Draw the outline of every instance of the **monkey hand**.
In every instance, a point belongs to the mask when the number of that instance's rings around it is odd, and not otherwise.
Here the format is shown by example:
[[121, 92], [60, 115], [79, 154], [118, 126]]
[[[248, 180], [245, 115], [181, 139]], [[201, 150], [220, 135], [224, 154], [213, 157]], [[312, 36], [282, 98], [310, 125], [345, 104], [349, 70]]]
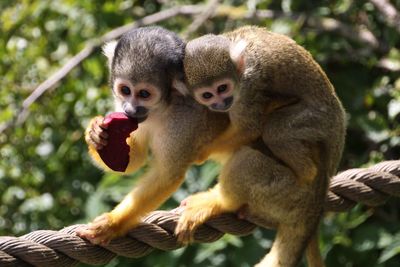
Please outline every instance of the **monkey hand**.
[[94, 221], [85, 226], [81, 227], [76, 230], [76, 234], [82, 238], [86, 239], [93, 244], [100, 244], [104, 245], [109, 243], [113, 239], [121, 235], [121, 227], [113, 219], [111, 213], [105, 213], [94, 219]]
[[127, 115], [121, 112], [114, 112], [109, 114], [104, 118], [100, 116], [93, 118], [86, 131], [86, 141], [89, 146], [89, 152], [93, 159], [102, 167], [104, 163], [108, 169], [118, 172], [125, 172], [130, 162], [130, 156], [131, 148], [127, 142], [130, 137], [130, 134], [138, 128], [138, 124], [136, 120], [128, 117]]
[[184, 244], [187, 244], [193, 241], [193, 236], [196, 229], [210, 218], [220, 213], [221, 211], [219, 203], [217, 197], [209, 191], [196, 194], [186, 199], [181, 203], [181, 207], [184, 207], [184, 210], [180, 217], [175, 230], [175, 234], [177, 235], [178, 241]]
[[107, 129], [108, 125], [104, 122], [104, 117], [102, 116], [96, 116], [90, 121], [89, 125], [86, 130], [85, 135], [85, 140], [89, 146], [94, 148], [96, 150], [100, 150], [108, 144], [108, 140], [107, 142], [108, 136]]

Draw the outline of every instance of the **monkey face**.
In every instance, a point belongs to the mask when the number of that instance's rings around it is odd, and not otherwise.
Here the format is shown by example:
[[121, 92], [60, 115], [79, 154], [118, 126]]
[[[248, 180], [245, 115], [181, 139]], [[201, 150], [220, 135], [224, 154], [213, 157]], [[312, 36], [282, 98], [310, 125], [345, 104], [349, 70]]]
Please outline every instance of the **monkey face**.
[[114, 94], [116, 107], [117, 111], [125, 112], [128, 116], [136, 118], [138, 122], [142, 122], [151, 114], [153, 110], [158, 110], [168, 104], [171, 93], [172, 87], [176, 80], [182, 80], [183, 74], [183, 60], [185, 44], [176, 34], [160, 27], [145, 27], [134, 29], [124, 34], [118, 41], [107, 43], [103, 48], [103, 52], [108, 57], [110, 72], [110, 83]]
[[116, 104], [118, 111], [122, 111], [130, 117], [137, 119], [139, 123], [144, 121], [147, 117], [151, 109], [156, 107], [159, 103], [162, 97], [159, 89], [155, 85], [148, 83], [143, 82], [132, 84], [128, 79], [116, 78], [113, 86], [113, 90], [116, 100]]
[[193, 91], [194, 96], [197, 101], [201, 104], [206, 105], [210, 109], [214, 111], [224, 112], [228, 112], [233, 103], [234, 98], [233, 94], [234, 90], [234, 86], [235, 84], [233, 80], [229, 78], [225, 78], [214, 82], [209, 86], [202, 87], [196, 88]]

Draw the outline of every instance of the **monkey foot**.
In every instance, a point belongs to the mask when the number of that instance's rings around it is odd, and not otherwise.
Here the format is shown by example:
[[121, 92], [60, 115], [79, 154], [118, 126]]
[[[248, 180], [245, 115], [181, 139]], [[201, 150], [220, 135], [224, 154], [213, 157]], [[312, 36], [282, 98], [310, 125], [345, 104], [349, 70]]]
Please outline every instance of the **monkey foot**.
[[219, 203], [217, 203], [217, 199], [211, 195], [207, 191], [190, 197], [186, 199], [181, 203], [181, 207], [184, 207], [184, 210], [177, 224], [175, 231], [178, 241], [184, 244], [187, 244], [193, 241], [193, 236], [196, 229], [202, 224], [210, 218], [220, 213]]
[[82, 238], [86, 239], [93, 244], [100, 244], [104, 245], [109, 243], [112, 239], [118, 236], [119, 230], [117, 226], [113, 222], [110, 213], [105, 213], [95, 218], [94, 221], [76, 230], [76, 234]]

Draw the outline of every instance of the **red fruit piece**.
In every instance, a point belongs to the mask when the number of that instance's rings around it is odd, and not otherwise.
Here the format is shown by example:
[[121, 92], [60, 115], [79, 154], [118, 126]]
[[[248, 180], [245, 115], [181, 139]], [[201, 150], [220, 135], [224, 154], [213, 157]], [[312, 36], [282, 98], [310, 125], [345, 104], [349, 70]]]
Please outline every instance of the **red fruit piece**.
[[101, 158], [106, 165], [111, 169], [115, 171], [124, 172], [128, 165], [129, 161], [129, 157], [130, 147], [127, 145], [126, 140], [129, 137], [130, 133], [138, 128], [138, 124], [136, 120], [128, 117], [124, 113], [120, 112], [114, 112], [107, 115], [104, 119], [104, 123], [108, 125], [107, 132], [108, 134], [107, 145], [100, 150], [98, 152]]

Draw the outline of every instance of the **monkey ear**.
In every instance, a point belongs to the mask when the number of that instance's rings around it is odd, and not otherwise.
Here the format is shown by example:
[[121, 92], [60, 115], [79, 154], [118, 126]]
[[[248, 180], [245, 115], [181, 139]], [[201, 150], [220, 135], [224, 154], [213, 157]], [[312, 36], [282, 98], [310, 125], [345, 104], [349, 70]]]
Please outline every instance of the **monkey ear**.
[[189, 89], [188, 91], [187, 87], [183, 81], [177, 78], [174, 78], [172, 85], [172, 87], [178, 91], [180, 93], [185, 96], [189, 94]]
[[111, 67], [112, 60], [114, 56], [115, 49], [117, 44], [117, 41], [113, 40], [115, 41], [111, 41], [104, 44], [102, 48], [103, 54], [108, 58], [109, 66]]
[[245, 68], [245, 50], [247, 46], [247, 42], [245, 40], [241, 39], [241, 40], [235, 42], [231, 44], [230, 49], [230, 56], [232, 60], [235, 64], [239, 75], [241, 75], [243, 72]]

